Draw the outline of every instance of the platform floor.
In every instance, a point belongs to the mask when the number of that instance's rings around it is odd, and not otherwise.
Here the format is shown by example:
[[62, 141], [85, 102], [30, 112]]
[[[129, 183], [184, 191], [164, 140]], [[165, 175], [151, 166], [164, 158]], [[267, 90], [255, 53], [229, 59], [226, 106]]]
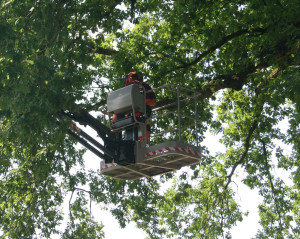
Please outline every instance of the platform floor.
[[197, 148], [192, 146], [187, 145], [180, 142], [173, 141], [169, 142], [166, 142], [156, 145], [150, 147], [145, 149], [145, 156], [143, 160], [137, 160], [137, 163], [131, 165], [125, 166], [118, 165], [113, 163], [105, 164], [102, 163], [100, 166], [100, 173], [103, 175], [108, 176], [119, 179], [128, 180], [132, 180], [139, 179], [145, 177], [152, 177], [174, 171], [181, 169], [182, 167], [191, 165], [199, 163], [201, 160], [201, 154]]

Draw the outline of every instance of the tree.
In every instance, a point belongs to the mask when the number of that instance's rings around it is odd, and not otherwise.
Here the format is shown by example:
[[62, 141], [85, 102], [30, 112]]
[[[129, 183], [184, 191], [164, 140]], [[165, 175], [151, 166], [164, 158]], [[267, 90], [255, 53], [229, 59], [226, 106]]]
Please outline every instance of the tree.
[[[230, 228], [244, 217], [234, 199], [234, 177], [239, 167], [248, 174], [242, 181], [251, 188], [257, 188], [264, 199], [259, 208], [261, 229], [257, 232], [257, 238], [297, 238], [300, 234], [299, 224], [300, 194], [299, 146], [300, 78], [299, 62], [300, 30], [300, 3], [295, 0], [208, 1], [190, 0], [147, 1], [143, 0], [130, 1], [116, 0], [33, 1], [3, 0], [0, 5], [0, 138], [0, 230], [5, 238], [17, 238], [48, 237], [59, 232], [63, 238], [76, 237], [103, 238], [102, 225], [94, 221], [88, 209], [88, 198], [102, 205], [110, 205], [110, 210], [123, 227], [129, 221], [134, 221], [153, 238], [169, 237], [200, 238], [230, 238]], [[155, 87], [169, 82], [198, 90], [202, 108], [198, 116], [203, 123], [200, 130], [201, 135], [208, 129], [215, 133], [222, 133], [221, 141], [226, 147], [226, 152], [213, 157], [205, 148], [205, 140], [202, 144], [204, 155], [203, 163], [191, 168], [189, 172], [174, 176], [169, 174], [157, 178], [132, 181], [122, 181], [99, 176], [96, 171], [84, 171], [83, 151], [75, 148], [75, 142], [66, 135], [70, 121], [56, 124], [62, 112], [80, 112], [81, 108], [94, 112], [105, 102], [108, 91], [119, 88], [122, 83], [122, 76], [133, 70], [143, 72], [145, 78]], [[58, 226], [62, 221], [62, 201], [70, 193], [78, 196], [70, 204], [69, 222], [64, 232], [59, 231]], [[288, 184], [273, 172], [278, 169], [290, 176], [292, 183]], [[172, 187], [161, 193], [160, 188], [163, 183], [173, 179]], [[278, 145], [278, 141], [291, 146], [293, 151], [287, 153]], [[285, 119], [288, 126], [287, 132], [282, 132], [277, 124]], [[166, 102], [172, 98], [160, 96], [159, 102]], [[88, 185], [88, 190], [82, 189], [81, 185]]]

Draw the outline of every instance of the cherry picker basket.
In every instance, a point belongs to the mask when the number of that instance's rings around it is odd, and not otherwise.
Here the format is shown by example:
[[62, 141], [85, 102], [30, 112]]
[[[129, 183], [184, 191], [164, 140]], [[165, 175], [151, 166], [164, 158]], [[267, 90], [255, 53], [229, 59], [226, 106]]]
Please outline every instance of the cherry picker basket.
[[[131, 127], [137, 127], [140, 136], [142, 135], [143, 140], [139, 141], [136, 136], [133, 151], [133, 155], [134, 159], [131, 159], [132, 164], [122, 165], [115, 162], [109, 162], [101, 161], [100, 166], [100, 173], [103, 175], [125, 180], [132, 180], [144, 177], [152, 177], [181, 169], [183, 167], [195, 164], [201, 162], [201, 155], [200, 148], [198, 144], [198, 140], [197, 129], [200, 122], [197, 118], [197, 101], [198, 97], [197, 93], [185, 88], [174, 85], [165, 85], [153, 91], [166, 90], [173, 91], [176, 95], [176, 101], [159, 107], [153, 110], [155, 113], [152, 119], [152, 124], [157, 126], [159, 121], [163, 119], [167, 115], [171, 114], [177, 118], [177, 127], [170, 130], [158, 132], [153, 137], [165, 136], [175, 131], [179, 132], [177, 141], [168, 141], [155, 145], [146, 145], [145, 137], [146, 125], [143, 120], [138, 120], [135, 116], [135, 112], [140, 111], [145, 115], [145, 99], [143, 91], [138, 85], [133, 85], [129, 88], [123, 88], [113, 92], [109, 95], [107, 105], [111, 129], [115, 131], [121, 132]], [[194, 146], [183, 141], [181, 135], [183, 130], [189, 130], [192, 126], [195, 136], [196, 141]], [[187, 100], [189, 101], [194, 100], [195, 111], [193, 116], [184, 115], [181, 108], [182, 103]], [[126, 115], [127, 112], [132, 112], [130, 120], [125, 117], [121, 118], [119, 122], [112, 122], [112, 114]], [[190, 118], [193, 122], [192, 124], [184, 127], [180, 124], [183, 118]]]

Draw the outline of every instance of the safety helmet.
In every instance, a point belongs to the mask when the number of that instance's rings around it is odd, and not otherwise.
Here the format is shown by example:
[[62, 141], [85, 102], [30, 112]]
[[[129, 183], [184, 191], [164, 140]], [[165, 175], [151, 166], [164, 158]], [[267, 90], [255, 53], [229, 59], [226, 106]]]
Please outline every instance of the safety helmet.
[[125, 84], [126, 86], [134, 82], [142, 83], [143, 82], [143, 78], [142, 74], [134, 72], [130, 72], [129, 74], [125, 76]]

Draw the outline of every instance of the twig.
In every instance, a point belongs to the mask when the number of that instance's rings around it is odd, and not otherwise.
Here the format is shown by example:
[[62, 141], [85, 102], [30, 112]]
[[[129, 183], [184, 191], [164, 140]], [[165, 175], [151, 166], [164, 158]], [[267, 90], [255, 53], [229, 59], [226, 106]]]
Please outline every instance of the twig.
[[89, 208], [90, 210], [90, 219], [92, 214], [91, 213], [92, 202], [91, 195], [91, 191], [90, 191], [83, 189], [75, 187], [74, 186], [74, 190], [79, 190], [89, 194], [90, 200]]
[[272, 198], [274, 202], [275, 206], [275, 208], [277, 215], [279, 223], [279, 229], [281, 234], [282, 230], [282, 222], [281, 215], [278, 208], [278, 201], [275, 195], [275, 190], [271, 174], [268, 167], [267, 154], [266, 145], [265, 143], [261, 138], [260, 141], [262, 143], [263, 149], [263, 154], [265, 161], [265, 168], [267, 172], [268, 178], [268, 180], [270, 184], [272, 194]]
[[71, 196], [69, 200], [69, 211], [71, 220], [73, 220], [72, 209], [71, 205], [71, 201], [73, 196], [74, 190], [72, 190]]
[[256, 129], [258, 125], [258, 119], [260, 115], [260, 113], [253, 122], [251, 127], [248, 133], [247, 137], [245, 141], [243, 154], [241, 155], [239, 159], [234, 165], [229, 175], [227, 176], [228, 180], [225, 186], [225, 189], [227, 189], [227, 188], [230, 183], [232, 179], [232, 177], [238, 165], [242, 164], [247, 155], [250, 145], [250, 143], [253, 133]]
[[[258, 120], [261, 114], [262, 113], [258, 113], [260, 114], [256, 115], [255, 119], [252, 124], [244, 144], [244, 149], [243, 153], [240, 157], [239, 159], [234, 165], [229, 175], [227, 176], [228, 180], [225, 186], [225, 189], [228, 189], [227, 188], [231, 182], [232, 178], [233, 175], [238, 165], [242, 164], [247, 155], [250, 145], [250, 143], [252, 136], [258, 125]], [[266, 78], [265, 82], [257, 87], [256, 91], [255, 91], [257, 95], [261, 93], [261, 89], [266, 86], [267, 86], [271, 78], [277, 77], [277, 76], [282, 69], [282, 67], [279, 67], [272, 71], [272, 73]], [[262, 111], [263, 107], [262, 106], [260, 112]]]

